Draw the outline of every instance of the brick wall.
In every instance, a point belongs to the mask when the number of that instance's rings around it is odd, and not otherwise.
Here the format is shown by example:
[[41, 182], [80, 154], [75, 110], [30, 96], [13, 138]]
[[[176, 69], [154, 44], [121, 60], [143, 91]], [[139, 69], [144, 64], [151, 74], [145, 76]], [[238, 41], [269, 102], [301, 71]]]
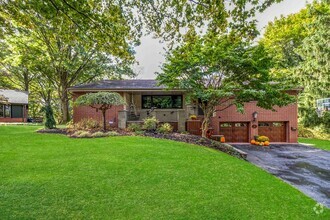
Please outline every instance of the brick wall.
[[[103, 119], [102, 112], [100, 111], [96, 112], [96, 109], [92, 108], [88, 106], [75, 106], [77, 107], [73, 107], [73, 122], [76, 123], [83, 119], [84, 118], [91, 118], [97, 120], [102, 123], [103, 123]], [[106, 117], [107, 125], [109, 125], [109, 121], [113, 121], [114, 122], [113, 127], [118, 127], [118, 111], [123, 110], [123, 106], [113, 106], [112, 108], [106, 111]], [[73, 93], [73, 100], [82, 95], [86, 93], [83, 92], [78, 92], [80, 93]]]
[[[252, 139], [253, 135], [258, 135], [258, 128], [252, 128], [252, 125], [258, 125], [258, 122], [286, 122], [287, 130], [287, 141], [291, 143], [296, 143], [297, 141], [298, 131], [292, 131], [291, 128], [297, 128], [298, 124], [297, 120], [298, 116], [298, 108], [297, 104], [291, 104], [287, 106], [279, 108], [280, 107], [275, 107], [275, 111], [267, 110], [260, 108], [256, 106], [256, 102], [249, 102], [244, 105], [245, 110], [243, 114], [237, 112], [236, 106], [232, 106], [222, 111], [217, 112], [215, 116], [212, 119], [212, 126], [214, 129], [214, 131], [217, 135], [219, 132], [219, 122], [249, 122], [250, 130], [249, 139]], [[252, 115], [254, 111], [258, 112], [258, 116], [256, 120], [257, 121], [253, 121], [253, 117]]]

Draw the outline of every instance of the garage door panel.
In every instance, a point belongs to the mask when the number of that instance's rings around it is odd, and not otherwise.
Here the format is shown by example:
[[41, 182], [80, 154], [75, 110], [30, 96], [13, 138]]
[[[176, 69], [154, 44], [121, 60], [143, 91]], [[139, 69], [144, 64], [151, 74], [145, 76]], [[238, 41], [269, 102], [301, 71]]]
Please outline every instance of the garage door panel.
[[270, 141], [273, 142], [286, 142], [286, 123], [284, 122], [259, 122], [258, 131], [258, 133], [261, 137], [261, 135], [269, 137]]
[[244, 122], [223, 122], [225, 123], [220, 123], [220, 134], [225, 136], [227, 142], [248, 142], [249, 138], [249, 128], [248, 123]]

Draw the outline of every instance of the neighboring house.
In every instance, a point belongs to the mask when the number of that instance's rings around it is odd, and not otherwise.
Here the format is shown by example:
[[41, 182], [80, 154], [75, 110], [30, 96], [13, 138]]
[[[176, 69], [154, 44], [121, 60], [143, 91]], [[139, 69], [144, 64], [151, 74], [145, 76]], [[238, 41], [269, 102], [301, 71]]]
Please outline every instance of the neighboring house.
[[0, 89], [0, 122], [27, 122], [28, 102], [28, 92], [24, 91], [12, 90]]
[[[161, 122], [167, 122], [173, 125], [174, 129], [181, 132], [186, 131], [196, 134], [200, 134], [200, 121], [192, 120], [188, 119], [190, 115], [197, 115], [201, 120], [203, 117], [202, 112], [196, 104], [187, 104], [185, 100], [185, 92], [182, 90], [165, 90], [165, 86], [158, 86], [156, 80], [104, 80], [98, 82], [71, 87], [69, 90], [72, 94], [74, 100], [85, 93], [102, 91], [117, 92], [122, 95], [127, 104], [124, 106], [114, 107], [107, 112], [106, 118], [110, 126], [122, 128], [126, 128], [129, 123], [141, 123], [143, 119], [149, 116], [154, 116]], [[298, 134], [297, 127], [297, 104], [295, 103], [281, 108], [275, 107], [275, 112], [257, 107], [255, 102], [250, 102], [245, 104], [245, 110], [244, 114], [238, 113], [235, 106], [233, 106], [223, 111], [217, 112], [213, 116], [211, 125], [213, 129], [213, 134], [224, 134], [227, 142], [248, 142], [256, 135], [265, 135], [269, 137], [271, 142], [287, 142], [296, 143]], [[73, 109], [73, 121], [77, 122], [85, 118], [91, 118], [102, 121], [101, 112], [96, 112], [93, 108], [86, 106], [80, 106]], [[297, 95], [300, 90], [293, 90], [287, 92], [293, 95]]]

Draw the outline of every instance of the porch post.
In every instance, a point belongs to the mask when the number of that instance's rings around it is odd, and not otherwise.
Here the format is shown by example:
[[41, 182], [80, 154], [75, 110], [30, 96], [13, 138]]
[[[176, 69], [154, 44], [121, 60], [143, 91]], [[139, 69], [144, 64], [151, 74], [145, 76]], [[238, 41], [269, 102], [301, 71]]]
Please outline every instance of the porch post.
[[126, 129], [127, 115], [128, 111], [126, 110], [120, 110], [122, 111], [118, 111], [118, 128], [122, 129]]

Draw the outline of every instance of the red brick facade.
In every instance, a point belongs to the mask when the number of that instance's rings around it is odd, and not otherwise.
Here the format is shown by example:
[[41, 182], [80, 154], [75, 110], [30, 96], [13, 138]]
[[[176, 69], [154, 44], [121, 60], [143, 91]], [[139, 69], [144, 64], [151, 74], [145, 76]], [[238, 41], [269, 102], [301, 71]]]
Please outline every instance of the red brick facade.
[[23, 108], [23, 118], [18, 118], [4, 117], [0, 117], [0, 123], [16, 123], [27, 122], [28, 112], [27, 108], [25, 105]]
[[[218, 111], [212, 119], [211, 125], [214, 130], [214, 134], [220, 134], [220, 123], [229, 122], [243, 122], [248, 124], [248, 141], [252, 139], [256, 135], [260, 135], [258, 123], [261, 122], [282, 122], [285, 126], [285, 142], [296, 143], [298, 138], [298, 133], [297, 128], [298, 124], [297, 120], [298, 116], [298, 108], [297, 104], [291, 104], [287, 106], [279, 108], [280, 107], [275, 107], [276, 111], [267, 110], [260, 108], [256, 106], [256, 102], [250, 102], [245, 104], [245, 110], [243, 114], [237, 112], [235, 105], [223, 111]], [[73, 120], [75, 123], [79, 121], [84, 118], [92, 118], [97, 120], [102, 121], [102, 115], [100, 111], [98, 112], [94, 109], [90, 107], [82, 106], [74, 107], [73, 112]], [[107, 111], [106, 116], [107, 122], [112, 121], [114, 122], [112, 126], [114, 127], [118, 127], [118, 111], [123, 110], [124, 106], [118, 106], [111, 109]], [[86, 93], [82, 92], [74, 92], [73, 95], [74, 99], [79, 96]], [[258, 117], [254, 120], [253, 116], [254, 111], [258, 113]]]
[[[298, 133], [297, 128], [298, 124], [297, 120], [298, 116], [298, 108], [297, 104], [291, 104], [287, 106], [279, 108], [280, 107], [275, 107], [276, 111], [267, 110], [260, 108], [256, 106], [256, 102], [250, 102], [245, 104], [244, 108], [245, 110], [243, 114], [237, 112], [236, 107], [233, 106], [223, 111], [217, 112], [215, 117], [213, 117], [211, 126], [212, 125], [215, 134], [219, 134], [220, 122], [249, 122], [249, 140], [253, 139], [254, 135], [260, 135], [258, 131], [258, 127], [258, 122], [285, 122], [286, 130], [286, 142], [293, 143], [297, 143]], [[252, 116], [254, 112], [258, 112], [258, 116], [255, 122]]]
[[[96, 109], [92, 108], [88, 106], [78, 106], [73, 108], [73, 122], [76, 123], [85, 118], [90, 118], [103, 122], [103, 118], [102, 113], [101, 111], [96, 112]], [[118, 111], [123, 110], [123, 106], [114, 106], [106, 112], [106, 120], [109, 126], [109, 122], [111, 121], [114, 123], [110, 126], [117, 127], [118, 127]], [[75, 93], [74, 92], [73, 97], [74, 100], [85, 93]]]

